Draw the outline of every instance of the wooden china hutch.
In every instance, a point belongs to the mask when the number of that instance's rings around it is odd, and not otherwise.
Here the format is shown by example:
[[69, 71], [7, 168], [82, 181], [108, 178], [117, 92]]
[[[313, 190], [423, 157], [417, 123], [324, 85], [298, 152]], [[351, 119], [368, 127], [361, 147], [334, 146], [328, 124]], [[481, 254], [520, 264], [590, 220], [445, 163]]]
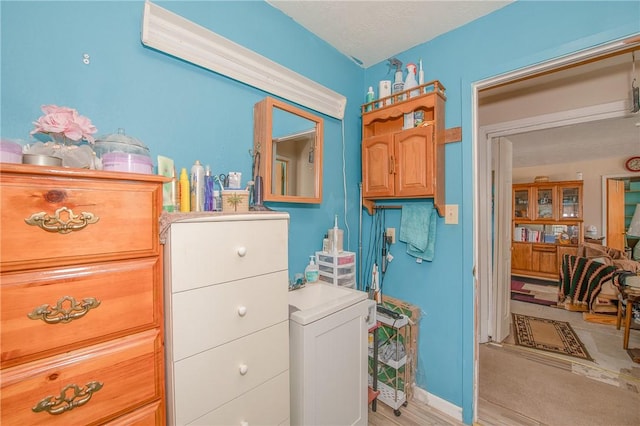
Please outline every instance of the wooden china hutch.
[[511, 269], [512, 275], [525, 276], [558, 281], [563, 254], [576, 254], [577, 247], [583, 240], [583, 181], [548, 181], [513, 185], [512, 232], [512, 240]]

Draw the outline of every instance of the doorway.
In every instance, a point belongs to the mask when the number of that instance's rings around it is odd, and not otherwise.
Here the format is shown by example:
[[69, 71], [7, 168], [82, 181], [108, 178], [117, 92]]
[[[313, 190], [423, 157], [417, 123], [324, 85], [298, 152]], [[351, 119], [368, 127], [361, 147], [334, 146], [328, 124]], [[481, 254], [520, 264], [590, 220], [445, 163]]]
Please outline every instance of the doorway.
[[[500, 335], [499, 328], [502, 320], [507, 316], [500, 306], [509, 306], [510, 292], [510, 278], [504, 273], [496, 275], [494, 258], [505, 255], [496, 244], [492, 234], [493, 228], [494, 208], [492, 195], [501, 189], [497, 188], [500, 182], [496, 182], [496, 189], [492, 185], [492, 172], [491, 164], [493, 156], [491, 142], [494, 138], [503, 137], [547, 126], [551, 127], [563, 125], [558, 121], [558, 116], [547, 115], [482, 127], [477, 124], [473, 142], [473, 150], [475, 169], [474, 183], [476, 196], [474, 203], [474, 262], [477, 267], [476, 273], [477, 287], [477, 305], [479, 310], [476, 322], [476, 344], [496, 339]], [[507, 85], [513, 82], [532, 78], [538, 75], [552, 73], [557, 70], [575, 66], [584, 62], [587, 57], [591, 62], [601, 57], [630, 47], [622, 42], [615, 42], [592, 50], [571, 55], [561, 59], [538, 65], [480, 82], [473, 85], [472, 100], [474, 106], [473, 113], [473, 123], [479, 123], [479, 92]], [[582, 116], [565, 117], [568, 124], [571, 120], [586, 121], [597, 119], [587, 113]], [[474, 390], [474, 406], [477, 411], [478, 392], [477, 381], [478, 358], [475, 362], [476, 376]]]

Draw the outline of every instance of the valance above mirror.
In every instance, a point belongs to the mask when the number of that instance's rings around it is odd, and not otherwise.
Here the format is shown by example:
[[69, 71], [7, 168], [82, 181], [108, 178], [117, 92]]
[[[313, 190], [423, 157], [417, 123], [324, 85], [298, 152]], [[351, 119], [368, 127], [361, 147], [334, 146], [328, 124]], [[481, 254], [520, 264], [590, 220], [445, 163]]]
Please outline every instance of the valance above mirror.
[[254, 105], [254, 152], [259, 153], [258, 174], [263, 179], [263, 201], [272, 201], [298, 203], [321, 203], [322, 199], [323, 123], [323, 119], [299, 108], [273, 98], [269, 97]]

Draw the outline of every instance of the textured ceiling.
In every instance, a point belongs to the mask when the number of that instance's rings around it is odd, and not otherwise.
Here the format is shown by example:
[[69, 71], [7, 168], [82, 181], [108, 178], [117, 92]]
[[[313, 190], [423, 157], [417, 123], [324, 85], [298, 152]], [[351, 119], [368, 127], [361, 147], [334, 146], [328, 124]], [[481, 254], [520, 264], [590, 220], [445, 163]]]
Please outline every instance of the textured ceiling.
[[358, 0], [342, 1], [318, 0], [267, 0], [271, 5], [280, 10], [302, 26], [366, 68], [463, 25], [505, 6], [512, 1], [451, 1], [437, 1], [425, 0], [403, 1], [388, 0], [384, 1]]
[[[408, 1], [394, 0], [348, 0], [267, 0], [267, 2], [365, 68], [378, 63], [510, 4], [513, 0], [499, 1], [484, 0], [466, 1], [451, 0], [443, 1], [421, 0]], [[591, 160], [605, 156], [640, 155], [640, 115], [631, 117], [537, 131], [507, 136], [513, 143], [513, 167], [521, 167]], [[541, 84], [567, 75], [566, 72], [554, 73], [541, 78], [490, 89], [484, 96], [510, 96], [535, 84]], [[590, 67], [609, 66], [608, 61], [598, 64], [591, 64]], [[579, 67], [567, 72], [574, 73], [582, 72]]]

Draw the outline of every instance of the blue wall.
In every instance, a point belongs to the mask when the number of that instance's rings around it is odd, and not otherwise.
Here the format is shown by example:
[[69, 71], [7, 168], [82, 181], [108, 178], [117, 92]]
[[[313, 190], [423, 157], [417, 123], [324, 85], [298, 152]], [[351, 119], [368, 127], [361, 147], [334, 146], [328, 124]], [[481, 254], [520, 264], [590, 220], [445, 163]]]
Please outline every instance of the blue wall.
[[[160, 154], [174, 158], [178, 167], [189, 167], [197, 158], [217, 173], [238, 170], [249, 177], [251, 168], [253, 105], [265, 97], [265, 93], [143, 46], [140, 41], [143, 1], [109, 2], [0, 2], [1, 27], [1, 136], [27, 140], [33, 122], [41, 115], [40, 104], [56, 104], [72, 107], [91, 119], [103, 135], [121, 128], [149, 145], [153, 156]], [[402, 242], [391, 247], [394, 258], [385, 277], [383, 292], [416, 305], [423, 311], [419, 335], [418, 386], [462, 408], [465, 423], [472, 422], [474, 331], [472, 160], [471, 86], [472, 82], [632, 34], [640, 31], [640, 4], [636, 2], [519, 2], [396, 56], [405, 63], [422, 58], [427, 80], [439, 79], [447, 89], [446, 127], [463, 126], [463, 141], [446, 146], [446, 203], [460, 205], [460, 225], [444, 225], [444, 219], [438, 219], [435, 261], [418, 264], [406, 254]], [[269, 204], [273, 208], [291, 213], [289, 272], [302, 272], [310, 254], [321, 247], [321, 239], [337, 213], [345, 232], [345, 247], [358, 252], [358, 184], [360, 180], [360, 109], [367, 87], [390, 77], [384, 62], [364, 70], [265, 2], [182, 1], [157, 3], [168, 9], [237, 42], [348, 97], [344, 126], [347, 202], [346, 225], [344, 219], [342, 122], [324, 115], [325, 124], [323, 204], [319, 205]], [[401, 211], [386, 211], [386, 226], [399, 229]], [[363, 252], [367, 253], [372, 218], [364, 213]], [[89, 53], [91, 65], [82, 64], [82, 54]]]
[[[432, 263], [417, 265], [405, 253], [402, 243], [395, 248], [395, 258], [388, 270], [384, 288], [386, 294], [408, 301], [418, 306], [423, 312], [419, 339], [418, 386], [462, 408], [465, 424], [473, 420], [473, 404], [474, 309], [475, 295], [473, 276], [473, 215], [472, 100], [472, 83], [520, 68], [631, 35], [640, 32], [640, 2], [574, 1], [560, 2], [518, 1], [495, 12], [428, 42], [396, 55], [404, 64], [422, 59], [426, 81], [437, 79], [447, 88], [446, 127], [462, 126], [463, 142], [446, 146], [446, 204], [459, 204], [460, 225], [444, 225], [444, 219], [439, 219], [437, 231], [436, 257]], [[367, 69], [361, 88], [362, 93], [380, 80], [392, 78], [385, 61]], [[400, 215], [387, 213], [387, 227], [399, 227]]]

